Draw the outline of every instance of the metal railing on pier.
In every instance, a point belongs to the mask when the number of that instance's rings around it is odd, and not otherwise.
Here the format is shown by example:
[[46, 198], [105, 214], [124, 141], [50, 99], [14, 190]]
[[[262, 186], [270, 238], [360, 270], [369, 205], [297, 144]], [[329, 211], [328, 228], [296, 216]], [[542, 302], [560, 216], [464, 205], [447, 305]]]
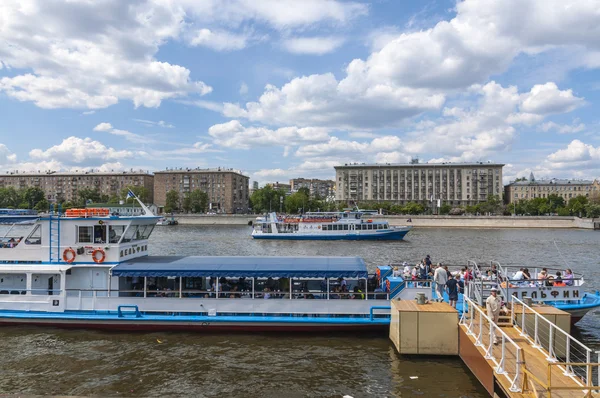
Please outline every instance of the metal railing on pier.
[[521, 368], [523, 357], [522, 350], [517, 343], [510, 338], [505, 332], [486, 315], [484, 310], [474, 301], [464, 295], [463, 312], [459, 323], [467, 328], [467, 333], [476, 339], [475, 346], [482, 347], [485, 351], [485, 359], [491, 360], [495, 365], [495, 372], [499, 375], [506, 378], [510, 384], [510, 391], [515, 392], [521, 391], [519, 380], [522, 373]]
[[[548, 362], [560, 368], [565, 376], [570, 376], [579, 386], [594, 386], [594, 372], [596, 377], [596, 385], [600, 384], [598, 378], [598, 362], [600, 362], [600, 352], [595, 352], [584, 344], [556, 325], [523, 301], [516, 297], [511, 296], [512, 322], [515, 328], [520, 331], [520, 335], [528, 339], [533, 347], [544, 353]], [[550, 385], [550, 379], [547, 384]]]

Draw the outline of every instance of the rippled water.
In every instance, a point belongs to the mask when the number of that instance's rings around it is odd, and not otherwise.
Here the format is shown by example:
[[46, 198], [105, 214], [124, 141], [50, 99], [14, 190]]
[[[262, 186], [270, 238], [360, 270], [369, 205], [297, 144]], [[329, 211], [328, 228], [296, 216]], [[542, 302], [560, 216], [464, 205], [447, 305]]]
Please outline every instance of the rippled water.
[[[310, 336], [294, 335], [211, 335], [180, 333], [117, 333], [18, 327], [6, 327], [0, 330], [0, 393], [54, 395], [239, 397], [341, 397], [346, 394], [356, 397], [415, 396], [438, 397], [485, 397], [486, 393], [458, 358], [398, 356], [386, 336], [373, 335], [363, 336], [333, 335]], [[535, 230], [415, 229], [401, 242], [254, 241], [249, 237], [250, 229], [246, 227], [198, 226], [157, 227], [151, 239], [151, 255], [355, 255], [363, 257], [372, 270], [376, 265], [396, 261], [416, 261], [429, 253], [435, 261], [461, 265], [470, 259], [482, 263], [495, 259], [503, 264], [546, 265], [563, 265], [562, 256], [571, 268], [586, 275], [591, 290], [600, 288], [598, 269], [600, 263], [599, 232], [577, 230]], [[600, 349], [600, 321], [598, 315], [588, 314], [573, 332], [595, 349]]]

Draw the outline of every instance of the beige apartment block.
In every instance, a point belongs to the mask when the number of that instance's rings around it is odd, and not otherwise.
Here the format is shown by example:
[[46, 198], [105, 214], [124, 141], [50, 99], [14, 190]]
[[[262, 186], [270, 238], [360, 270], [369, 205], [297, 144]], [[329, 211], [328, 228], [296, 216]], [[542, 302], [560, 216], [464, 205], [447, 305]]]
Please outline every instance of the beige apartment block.
[[461, 206], [472, 205], [486, 201], [488, 197], [494, 195], [502, 198], [503, 194], [502, 171], [504, 164], [485, 162], [463, 163], [419, 163], [415, 161], [409, 164], [348, 164], [335, 166], [336, 174], [336, 200], [343, 203], [372, 202], [392, 202], [398, 204], [405, 204], [409, 202], [429, 203], [433, 200], [454, 206]]
[[209, 208], [218, 213], [247, 213], [249, 200], [249, 177], [236, 170], [223, 168], [207, 169], [191, 169], [179, 168], [155, 172], [154, 191], [155, 204], [160, 208], [166, 206], [166, 195], [168, 191], [173, 190], [177, 191], [181, 200], [189, 193], [197, 189], [207, 193], [209, 200]]
[[290, 179], [291, 192], [296, 192], [302, 188], [309, 188], [310, 197], [311, 199], [316, 198], [324, 199], [330, 196], [335, 195], [335, 190], [336, 188], [335, 181], [330, 180], [312, 179], [300, 178]]
[[20, 172], [9, 172], [5, 174], [0, 174], [0, 188], [12, 187], [16, 189], [25, 189], [31, 187], [37, 187], [44, 191], [49, 201], [72, 201], [76, 199], [78, 190], [83, 189], [97, 189], [103, 195], [122, 197], [121, 191], [128, 186], [136, 187], [141, 186], [146, 188], [148, 193], [147, 203], [153, 203], [154, 181], [154, 176], [148, 172], [142, 171], [112, 172], [51, 172], [24, 173]]
[[546, 198], [550, 195], [557, 195], [563, 198], [567, 202], [571, 199], [580, 196], [584, 196], [589, 199], [596, 198], [600, 195], [600, 181], [596, 180], [553, 179], [541, 180], [537, 180], [532, 176], [529, 180], [513, 182], [505, 186], [505, 195], [508, 203], [514, 203], [523, 200], [527, 200], [537, 198]]

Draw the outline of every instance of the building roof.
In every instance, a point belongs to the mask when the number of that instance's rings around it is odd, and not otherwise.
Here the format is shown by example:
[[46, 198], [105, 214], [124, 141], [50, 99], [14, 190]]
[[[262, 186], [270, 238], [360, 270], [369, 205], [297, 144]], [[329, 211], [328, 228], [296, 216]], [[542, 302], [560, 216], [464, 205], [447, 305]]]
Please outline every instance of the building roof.
[[111, 272], [113, 276], [136, 277], [166, 277], [170, 276], [191, 277], [257, 277], [264, 278], [268, 277], [279, 278], [299, 277], [314, 278], [367, 278], [368, 274], [364, 260], [358, 257], [311, 257], [307, 256], [295, 257], [255, 256], [251, 257], [166, 256], [148, 256], [130, 260], [114, 267]]
[[1, 174], [0, 173], [0, 178], [5, 177], [66, 177], [89, 176], [145, 176], [154, 177], [151, 172], [143, 170], [139, 170], [137, 171], [106, 172], [81, 171], [69, 172], [48, 171], [30, 172], [11, 171]]
[[244, 175], [241, 170], [237, 170], [230, 168], [210, 168], [206, 169], [194, 168], [173, 168], [175, 169], [170, 169], [158, 171], [155, 171], [154, 174], [174, 174], [197, 173], [199, 174], [204, 173], [231, 173], [238, 174], [244, 177], [249, 178], [248, 176]]
[[546, 180], [536, 180], [532, 181], [528, 180], [515, 182], [511, 182], [508, 186], [525, 186], [548, 185], [593, 185], [595, 181], [591, 180], [586, 180], [564, 179], [550, 179]]
[[490, 167], [494, 166], [497, 167], [501, 167], [505, 165], [500, 163], [477, 162], [467, 163], [461, 163], [446, 162], [442, 163], [386, 163], [382, 164], [374, 163], [376, 164], [356, 163], [349, 163], [342, 165], [334, 166], [335, 169], [342, 168], [379, 168], [402, 167], [425, 168], [429, 167], [433, 168], [438, 167]]

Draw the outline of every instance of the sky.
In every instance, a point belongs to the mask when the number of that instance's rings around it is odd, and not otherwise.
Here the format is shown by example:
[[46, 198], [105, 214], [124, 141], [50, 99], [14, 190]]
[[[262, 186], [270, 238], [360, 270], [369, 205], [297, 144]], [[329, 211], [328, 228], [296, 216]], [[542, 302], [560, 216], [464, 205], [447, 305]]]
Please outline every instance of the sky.
[[459, 162], [488, 161], [504, 163], [504, 182], [534, 173], [537, 178], [600, 178], [600, 0], [366, 0], [1, 0], [0, 5], [0, 171], [161, 170], [178, 167], [204, 168], [223, 167], [239, 169], [261, 184], [300, 177], [333, 179], [335, 165], [350, 163], [404, 163], [417, 156], [421, 162]]

